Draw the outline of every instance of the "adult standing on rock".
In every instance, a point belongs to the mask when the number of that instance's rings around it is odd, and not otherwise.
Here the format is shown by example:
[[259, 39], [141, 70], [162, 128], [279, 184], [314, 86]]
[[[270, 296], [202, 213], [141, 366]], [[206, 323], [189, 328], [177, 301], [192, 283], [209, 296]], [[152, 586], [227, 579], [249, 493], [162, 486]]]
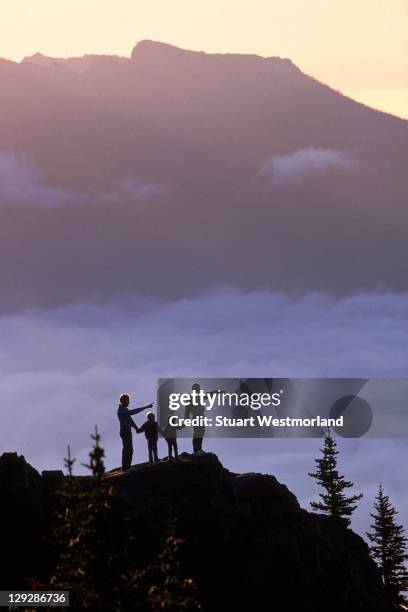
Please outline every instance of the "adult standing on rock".
[[153, 407], [153, 402], [148, 405], [130, 410], [129, 409], [130, 398], [128, 394], [123, 394], [119, 397], [120, 401], [117, 413], [120, 425], [120, 436], [122, 440], [122, 470], [125, 471], [130, 469], [132, 464], [133, 450], [132, 428], [137, 429], [137, 427], [132, 418], [132, 416], [146, 409], [149, 409]]
[[219, 392], [217, 390], [206, 392], [202, 391], [200, 386], [197, 382], [192, 385], [191, 401], [187, 406], [186, 405], [184, 419], [193, 418], [198, 418], [201, 423], [193, 427], [193, 437], [192, 441], [193, 445], [193, 453], [199, 455], [204, 454], [202, 447], [203, 441], [205, 434], [205, 426], [203, 422], [206, 407], [204, 402], [206, 401], [207, 396]]

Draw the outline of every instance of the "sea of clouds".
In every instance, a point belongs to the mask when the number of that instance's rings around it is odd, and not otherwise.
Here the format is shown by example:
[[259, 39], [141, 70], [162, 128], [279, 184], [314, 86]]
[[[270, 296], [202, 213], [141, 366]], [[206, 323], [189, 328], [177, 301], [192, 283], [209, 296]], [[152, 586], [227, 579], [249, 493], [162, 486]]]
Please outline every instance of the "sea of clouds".
[[[0, 432], [0, 451], [18, 451], [39, 470], [60, 468], [69, 443], [77, 460], [77, 473], [85, 470], [79, 465], [86, 459], [94, 426], [98, 423], [107, 455], [107, 467], [112, 468], [120, 464], [120, 443], [116, 413], [118, 394], [129, 391], [134, 407], [156, 400], [156, 377], [287, 377], [329, 376], [352, 377], [405, 377], [408, 372], [406, 341], [408, 334], [408, 294], [359, 294], [338, 300], [323, 294], [310, 294], [296, 299], [266, 291], [245, 293], [230, 289], [221, 288], [190, 299], [165, 303], [123, 294], [117, 300], [104, 303], [80, 302], [52, 310], [0, 316], [0, 394], [2, 410], [2, 426]], [[274, 474], [293, 491], [306, 508], [318, 489], [306, 473], [312, 468], [322, 441], [313, 439], [232, 440], [208, 439], [206, 449], [217, 453], [227, 468], [238, 472], [255, 471]], [[381, 481], [408, 524], [408, 514], [403, 467], [408, 460], [408, 439], [339, 440], [342, 471], [366, 494], [355, 519], [355, 528], [362, 531], [368, 526], [368, 515], [377, 485]], [[145, 440], [140, 436], [135, 443], [135, 462], [146, 460]], [[180, 449], [190, 451], [191, 441], [181, 438]], [[166, 450], [162, 440], [161, 455]]]

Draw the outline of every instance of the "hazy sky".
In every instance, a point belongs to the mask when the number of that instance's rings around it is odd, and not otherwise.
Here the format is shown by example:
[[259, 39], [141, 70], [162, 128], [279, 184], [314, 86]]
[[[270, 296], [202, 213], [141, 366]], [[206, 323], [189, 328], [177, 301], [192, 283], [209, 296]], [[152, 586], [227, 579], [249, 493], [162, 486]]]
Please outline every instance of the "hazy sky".
[[114, 53], [128, 56], [137, 41], [147, 38], [168, 42], [185, 48], [215, 52], [238, 52], [289, 57], [306, 72], [351, 96], [373, 106], [408, 118], [408, 0], [346, 0], [336, 3], [325, 0], [191, 0], [38, 0], [2, 0], [0, 11], [0, 56], [16, 60], [38, 51], [55, 56], [81, 55], [85, 53]]

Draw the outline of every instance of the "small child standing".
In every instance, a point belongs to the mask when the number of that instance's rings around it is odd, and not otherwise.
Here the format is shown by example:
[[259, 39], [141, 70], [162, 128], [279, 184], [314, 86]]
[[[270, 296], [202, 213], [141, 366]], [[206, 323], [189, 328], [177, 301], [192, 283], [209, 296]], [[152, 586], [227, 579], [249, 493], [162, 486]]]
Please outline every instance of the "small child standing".
[[156, 422], [154, 413], [151, 412], [147, 413], [147, 419], [141, 427], [136, 429], [137, 433], [145, 433], [146, 441], [147, 439], [148, 448], [149, 464], [151, 465], [158, 462], [158, 455], [157, 451], [158, 435], [159, 431], [164, 437], [164, 433], [160, 428], [157, 422]]
[[171, 415], [168, 420], [167, 424], [162, 435], [163, 435], [167, 443], [168, 447], [168, 460], [171, 461], [173, 457], [172, 455], [174, 449], [174, 454], [175, 460], [178, 460], [178, 455], [177, 434], [177, 430], [181, 429], [185, 426], [175, 426], [170, 424]]

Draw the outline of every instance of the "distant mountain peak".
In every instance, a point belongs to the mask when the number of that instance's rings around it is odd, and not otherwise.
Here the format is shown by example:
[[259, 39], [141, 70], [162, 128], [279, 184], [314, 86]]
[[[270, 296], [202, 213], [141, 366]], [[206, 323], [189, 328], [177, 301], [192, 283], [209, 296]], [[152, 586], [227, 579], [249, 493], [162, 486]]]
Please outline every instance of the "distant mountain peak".
[[59, 65], [79, 74], [83, 74], [92, 66], [96, 64], [125, 64], [129, 62], [147, 61], [147, 63], [153, 62], [154, 64], [163, 62], [186, 59], [195, 61], [216, 58], [223, 58], [229, 60], [237, 60], [246, 64], [250, 62], [265, 62], [280, 68], [280, 70], [301, 72], [300, 70], [290, 59], [277, 56], [271, 56], [267, 57], [254, 54], [234, 53], [208, 53], [204, 51], [192, 50], [178, 47], [172, 44], [148, 39], [143, 39], [136, 44], [132, 51], [130, 59], [117, 55], [95, 54], [87, 54], [75, 57], [51, 57], [40, 52], [36, 52], [29, 56], [25, 56], [20, 63], [25, 64], [32, 64], [45, 67]]
[[201, 60], [207, 58], [211, 60], [213, 58], [221, 58], [238, 61], [246, 65], [250, 62], [265, 62], [280, 68], [280, 70], [302, 72], [289, 58], [282, 58], [278, 56], [271, 56], [267, 57], [255, 54], [239, 53], [210, 53], [203, 51], [191, 50], [175, 46], [171, 44], [147, 39], [145, 39], [138, 42], [131, 52], [131, 61], [146, 60], [156, 62], [164, 60], [181, 59], [185, 58]]
[[207, 55], [202, 51], [196, 51], [180, 48], [171, 44], [147, 39], [145, 39], [138, 42], [132, 51], [131, 58], [132, 60], [137, 58], [142, 55], [174, 55], [180, 56], [185, 55], [194, 54]]

